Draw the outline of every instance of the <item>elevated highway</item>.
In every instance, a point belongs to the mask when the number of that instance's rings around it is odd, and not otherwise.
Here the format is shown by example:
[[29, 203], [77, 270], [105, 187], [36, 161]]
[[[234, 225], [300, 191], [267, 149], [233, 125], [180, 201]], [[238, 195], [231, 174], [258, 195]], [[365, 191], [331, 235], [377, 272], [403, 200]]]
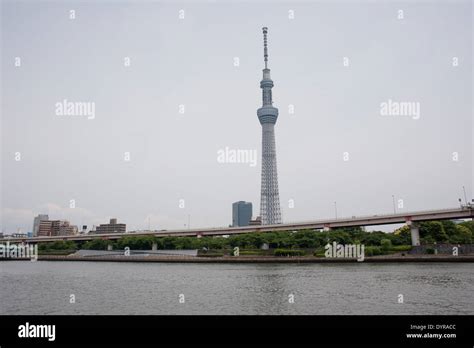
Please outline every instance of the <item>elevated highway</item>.
[[410, 226], [412, 235], [412, 245], [419, 245], [419, 240], [418, 223], [425, 221], [474, 218], [474, 207], [470, 206], [466, 207], [454, 208], [436, 210], [398, 213], [399, 214], [389, 214], [331, 219], [286, 223], [274, 225], [261, 225], [241, 227], [222, 227], [172, 230], [128, 232], [124, 234], [122, 233], [100, 234], [89, 234], [69, 236], [36, 237], [28, 238], [4, 238], [3, 242], [18, 243], [24, 242], [29, 243], [47, 242], [58, 241], [86, 241], [96, 239], [116, 240], [125, 236], [154, 236], [158, 237], [175, 236], [193, 236], [197, 237], [231, 235], [260, 232], [283, 231], [293, 231], [313, 229], [324, 230], [341, 227], [351, 227], [406, 223]]

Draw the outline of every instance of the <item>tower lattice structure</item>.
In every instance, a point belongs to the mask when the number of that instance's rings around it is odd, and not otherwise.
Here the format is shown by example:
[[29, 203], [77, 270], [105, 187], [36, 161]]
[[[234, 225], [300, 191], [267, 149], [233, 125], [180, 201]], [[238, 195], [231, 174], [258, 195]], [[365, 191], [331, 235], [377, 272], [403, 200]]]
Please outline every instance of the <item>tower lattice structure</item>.
[[272, 94], [273, 82], [270, 76], [270, 70], [268, 67], [268, 57], [267, 36], [268, 30], [265, 26], [263, 29], [264, 45], [264, 59], [265, 67], [263, 70], [263, 78], [260, 83], [260, 87], [262, 90], [262, 107], [257, 110], [257, 115], [262, 126], [262, 161], [261, 184], [261, 197], [260, 210], [262, 225], [277, 224], [281, 223], [281, 217], [276, 157], [275, 134], [274, 128], [278, 117], [278, 109], [273, 106]]

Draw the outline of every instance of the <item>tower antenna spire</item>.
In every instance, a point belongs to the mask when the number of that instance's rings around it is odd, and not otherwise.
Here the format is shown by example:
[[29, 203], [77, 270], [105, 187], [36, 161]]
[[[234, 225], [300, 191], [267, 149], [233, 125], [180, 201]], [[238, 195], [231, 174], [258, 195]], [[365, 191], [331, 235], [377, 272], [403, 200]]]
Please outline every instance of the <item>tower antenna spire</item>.
[[265, 69], [267, 69], [268, 57], [267, 39], [268, 28], [267, 27], [263, 27], [262, 30], [263, 30], [264, 46], [264, 55]]

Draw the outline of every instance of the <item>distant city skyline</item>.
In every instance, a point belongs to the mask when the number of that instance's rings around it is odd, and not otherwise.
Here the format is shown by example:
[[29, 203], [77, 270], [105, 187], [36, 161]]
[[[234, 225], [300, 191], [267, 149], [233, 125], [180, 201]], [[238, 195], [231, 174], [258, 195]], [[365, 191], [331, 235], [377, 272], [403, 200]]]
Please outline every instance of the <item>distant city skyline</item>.
[[471, 1], [420, 3], [317, 2], [265, 4], [232, 2], [175, 4], [164, 2], [90, 3], [24, 2], [5, 1], [1, 2], [1, 59], [2, 73], [1, 108], [1, 170], [0, 230], [5, 233], [30, 232], [36, 215], [47, 214], [51, 220], [67, 220], [76, 226], [102, 224], [115, 217], [127, 224], [127, 230], [164, 229], [227, 226], [232, 222], [232, 202], [249, 201], [260, 211], [261, 132], [255, 119], [255, 110], [261, 106], [259, 83], [262, 66], [262, 26], [271, 29], [271, 67], [279, 116], [277, 129], [278, 175], [283, 222], [377, 214], [457, 207], [465, 186], [467, 200], [473, 199], [474, 125], [472, 118], [472, 5]]

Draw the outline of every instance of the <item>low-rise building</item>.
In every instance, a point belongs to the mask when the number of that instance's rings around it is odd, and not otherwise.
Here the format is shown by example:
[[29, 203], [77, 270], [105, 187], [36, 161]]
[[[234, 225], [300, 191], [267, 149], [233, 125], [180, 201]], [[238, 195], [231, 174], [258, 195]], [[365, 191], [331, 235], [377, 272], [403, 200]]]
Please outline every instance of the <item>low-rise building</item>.
[[38, 230], [37, 236], [40, 237], [52, 236], [52, 221], [46, 220], [41, 220], [39, 225]]
[[99, 234], [118, 233], [125, 233], [126, 231], [126, 224], [121, 223], [117, 223], [117, 219], [116, 218], [112, 218], [108, 224], [102, 224], [96, 227], [96, 229], [95, 233]]
[[49, 218], [47, 214], [40, 214], [34, 218], [33, 227], [33, 236], [35, 237], [39, 235], [39, 230], [40, 222], [43, 220], [49, 220]]
[[74, 225], [71, 225], [69, 221], [65, 220], [64, 221], [60, 220], [41, 220], [38, 230], [38, 236], [44, 237], [47, 236], [61, 236], [74, 235], [78, 234], [78, 227]]
[[70, 225], [69, 221], [63, 221], [59, 228], [59, 235], [61, 236], [65, 236], [74, 235], [78, 234], [78, 227], [74, 225]]
[[250, 220], [249, 223], [250, 226], [256, 225], [260, 225], [262, 224], [261, 219], [261, 217], [259, 216], [254, 220]]

